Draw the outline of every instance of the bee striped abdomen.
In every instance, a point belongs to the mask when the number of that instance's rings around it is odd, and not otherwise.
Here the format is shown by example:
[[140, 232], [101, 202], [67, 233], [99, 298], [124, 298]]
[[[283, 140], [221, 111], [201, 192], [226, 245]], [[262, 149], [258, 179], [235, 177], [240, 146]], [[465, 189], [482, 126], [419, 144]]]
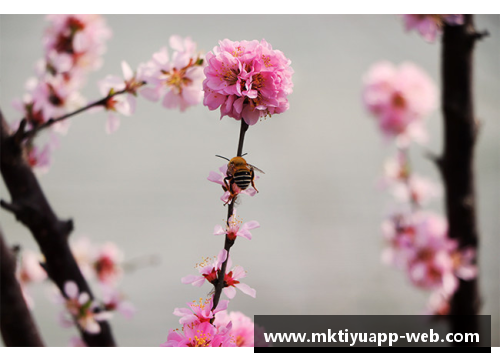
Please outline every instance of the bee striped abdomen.
[[234, 177], [234, 181], [239, 188], [243, 190], [247, 189], [250, 184], [252, 180], [252, 177], [250, 172], [246, 170], [241, 170], [243, 171], [238, 171], [234, 174], [233, 179]]

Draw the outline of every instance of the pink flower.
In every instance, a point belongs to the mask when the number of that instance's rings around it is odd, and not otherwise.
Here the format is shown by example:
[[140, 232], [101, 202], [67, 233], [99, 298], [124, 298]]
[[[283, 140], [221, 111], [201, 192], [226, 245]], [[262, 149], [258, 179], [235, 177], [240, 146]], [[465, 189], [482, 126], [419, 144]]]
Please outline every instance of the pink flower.
[[96, 274], [99, 281], [105, 284], [111, 285], [116, 283], [118, 279], [122, 276], [123, 271], [120, 265], [123, 258], [122, 253], [117, 246], [117, 245], [111, 242], [107, 242], [102, 246], [98, 249], [97, 254], [93, 263]]
[[179, 321], [180, 324], [189, 325], [195, 325], [210, 321], [219, 311], [227, 309], [229, 301], [225, 300], [220, 300], [216, 308], [212, 311], [213, 305], [213, 297], [210, 298], [203, 301], [202, 297], [197, 304], [195, 300], [191, 303], [187, 303], [190, 309], [184, 308], [175, 308], [173, 315], [181, 317]]
[[224, 227], [220, 225], [216, 225], [214, 229], [214, 235], [219, 235], [226, 234], [230, 240], [235, 240], [239, 236], [251, 240], [252, 236], [249, 230], [254, 229], [260, 227], [260, 224], [256, 221], [251, 221], [247, 222], [242, 225], [242, 221], [236, 218], [234, 213], [229, 219], [226, 226]]
[[115, 289], [103, 284], [101, 287], [103, 298], [102, 296], [103, 305], [105, 310], [111, 312], [115, 310], [122, 314], [125, 318], [129, 319], [133, 317], [136, 312], [134, 305], [130, 302], [124, 299], [123, 295]]
[[478, 271], [477, 265], [475, 265], [476, 254], [476, 250], [472, 247], [468, 247], [464, 249], [460, 250], [456, 247], [451, 253], [453, 264], [454, 272], [457, 277], [463, 280], [469, 280], [473, 279], [477, 277]]
[[227, 311], [222, 311], [217, 314], [216, 318], [214, 321], [214, 326], [225, 326], [230, 323], [232, 324], [231, 333], [235, 341], [236, 347], [254, 347], [254, 324], [251, 319], [240, 312], [230, 312], [228, 315]]
[[204, 322], [197, 325], [189, 326], [184, 326], [183, 331], [175, 330], [171, 329], [168, 334], [167, 341], [160, 346], [167, 347], [235, 347], [234, 340], [230, 334], [231, 329], [231, 325], [216, 327], [208, 322]]
[[413, 139], [419, 142], [425, 141], [426, 137], [423, 127], [423, 120], [436, 106], [437, 92], [434, 83], [420, 68], [410, 63], [404, 63], [397, 68], [389, 62], [381, 62], [372, 66], [364, 78], [363, 101], [368, 111], [374, 115], [383, 134], [388, 138], [398, 136]]
[[425, 315], [448, 315], [450, 311], [450, 296], [446, 294], [439, 290], [432, 293], [428, 301], [426, 308], [424, 312]]
[[[205, 280], [214, 285], [217, 285], [217, 281], [220, 274], [222, 263], [227, 259], [227, 251], [223, 248], [217, 257], [211, 264], [208, 258], [204, 259], [202, 263], [197, 265], [197, 268], [201, 275], [199, 276], [193, 275], [189, 275], [181, 279], [181, 282], [185, 284], [191, 284], [199, 287], [204, 284]], [[240, 279], [246, 277], [246, 271], [240, 266], [236, 266], [234, 269], [230, 270], [232, 265], [231, 258], [230, 257], [225, 268], [230, 271], [225, 274], [224, 279], [224, 285], [223, 290], [226, 296], [230, 299], [234, 298], [237, 288], [244, 293], [253, 297], [254, 299], [256, 296], [256, 291], [240, 281]]]
[[[37, 79], [31, 92], [32, 102], [32, 113], [39, 114], [43, 123], [52, 118], [57, 118], [84, 105], [84, 100], [75, 86], [67, 82], [62, 74], [46, 74]], [[62, 134], [66, 134], [70, 123], [66, 120], [55, 123], [53, 129]]]
[[[115, 112], [128, 116], [132, 115], [135, 111], [136, 105], [136, 97], [138, 89], [143, 86], [142, 74], [137, 72], [133, 72], [129, 65], [123, 60], [121, 64], [124, 80], [123, 80], [115, 76], [107, 76], [106, 78], [99, 82], [99, 88], [102, 95], [109, 98], [104, 106], [105, 109], [112, 112], [108, 112], [108, 120], [106, 124], [106, 131], [109, 135], [118, 129], [120, 120], [119, 119]], [[125, 91], [125, 93], [117, 94], [115, 93]]]
[[428, 42], [433, 42], [442, 31], [445, 22], [447, 25], [462, 25], [464, 21], [463, 15], [431, 14], [405, 14], [403, 17], [406, 31], [410, 31], [414, 29], [419, 32], [422, 37]]
[[33, 169], [37, 175], [42, 175], [48, 172], [51, 164], [51, 155], [53, 151], [59, 146], [59, 141], [53, 133], [49, 137], [48, 142], [41, 149], [37, 146], [32, 144], [28, 144], [26, 148], [27, 152], [26, 158], [27, 162]]
[[[56, 15], [48, 15], [47, 18], [50, 24], [45, 33], [43, 39], [47, 62], [54, 72], [79, 72], [98, 69], [102, 64], [102, 54], [106, 51], [105, 43], [111, 36], [111, 31], [107, 26], [103, 17], [99, 15], [71, 14], [70, 15], [60, 14]], [[60, 64], [66, 65], [61, 69]]]
[[415, 175], [413, 175], [408, 178], [406, 182], [396, 184], [393, 188], [393, 195], [399, 200], [403, 202], [410, 202], [420, 205], [424, 205], [434, 198], [441, 196], [442, 192], [440, 185], [428, 179]]
[[[96, 334], [100, 333], [100, 326], [98, 322], [109, 319], [111, 315], [107, 312], [95, 312], [96, 304], [90, 298], [86, 292], [80, 293], [77, 284], [72, 281], [67, 281], [64, 286], [64, 293], [66, 297], [65, 304], [66, 310], [70, 315], [86, 333]], [[61, 316], [60, 322], [63, 327], [70, 327], [74, 322], [63, 314]]]
[[18, 267], [16, 270], [17, 278], [21, 284], [37, 283], [43, 281], [47, 279], [47, 274], [43, 267], [40, 264], [42, 260], [41, 255], [29, 250], [23, 250], [21, 254], [20, 262]]
[[254, 125], [259, 119], [286, 111], [289, 107], [287, 96], [292, 93], [293, 84], [291, 78], [293, 70], [290, 66], [290, 62], [281, 51], [272, 49], [271, 45], [264, 40], [260, 42], [256, 40], [235, 42], [226, 39], [219, 41], [219, 45], [206, 55], [207, 65], [204, 70], [206, 78], [203, 82], [204, 98], [204, 103], [211, 111], [220, 107], [221, 117], [228, 116], [237, 120], [244, 119], [247, 124]]
[[[219, 173], [212, 171], [211, 170], [207, 180], [215, 183], [220, 184], [225, 192], [222, 196], [221, 199], [225, 204], [229, 202], [230, 192], [226, 188], [224, 181], [224, 178], [227, 177], [227, 164], [225, 164], [219, 168]], [[234, 182], [233, 187], [233, 194], [237, 195], [241, 193], [246, 195], [253, 196], [257, 193], [255, 189], [250, 185], [247, 189], [241, 190]], [[256, 179], [260, 178], [260, 176], [256, 175], [255, 178]]]
[[189, 106], [193, 106], [201, 102], [203, 96], [202, 89], [202, 82], [204, 77], [202, 68], [203, 60], [202, 55], [196, 52], [196, 44], [188, 37], [184, 39], [177, 35], [170, 36], [170, 46], [174, 51], [170, 60], [166, 46], [152, 56], [152, 60], [145, 65], [145, 80], [151, 88], [147, 87], [139, 93], [150, 101], [157, 101], [163, 97], [162, 103], [165, 108], [172, 109], [179, 108], [183, 113]]
[[201, 275], [189, 275], [181, 279], [182, 284], [191, 284], [198, 287], [202, 286], [206, 280], [210, 283], [215, 285], [218, 277], [218, 273], [220, 272], [222, 264], [227, 258], [227, 251], [224, 249], [222, 249], [218, 256], [212, 260], [211, 258], [204, 258], [202, 262], [196, 265], [196, 268]]

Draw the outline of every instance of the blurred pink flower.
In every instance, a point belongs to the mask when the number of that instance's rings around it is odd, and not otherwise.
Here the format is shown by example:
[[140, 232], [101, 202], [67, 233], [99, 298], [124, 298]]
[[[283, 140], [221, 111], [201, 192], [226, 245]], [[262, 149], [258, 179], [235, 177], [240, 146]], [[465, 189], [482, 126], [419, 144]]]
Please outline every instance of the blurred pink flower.
[[26, 156], [26, 160], [28, 164], [34, 171], [38, 175], [42, 175], [48, 172], [51, 164], [51, 159], [52, 151], [59, 147], [59, 141], [53, 132], [49, 137], [49, 138], [46, 144], [41, 148], [33, 144], [28, 144], [26, 147], [27, 152]]
[[202, 87], [202, 82], [204, 77], [202, 68], [203, 58], [201, 54], [196, 52], [196, 45], [189, 36], [184, 39], [177, 35], [170, 36], [170, 46], [174, 51], [170, 60], [166, 46], [158, 52], [153, 54], [152, 58], [144, 67], [144, 79], [147, 83], [147, 87], [141, 89], [140, 94], [151, 101], [157, 101], [163, 97], [162, 104], [165, 108], [172, 109], [178, 108], [183, 112], [190, 106], [194, 106], [201, 102], [203, 96]]
[[477, 277], [477, 268], [475, 264], [475, 249], [458, 250], [458, 242], [449, 238], [447, 234], [447, 222], [442, 216], [428, 212], [417, 212], [410, 215], [396, 215], [384, 222], [383, 227], [384, 236], [390, 245], [383, 253], [383, 261], [406, 270], [411, 282], [422, 289], [437, 290], [446, 295], [452, 295], [458, 286], [458, 279], [469, 280]]
[[436, 107], [437, 95], [436, 87], [430, 77], [422, 70], [412, 63], [404, 63], [398, 67], [386, 61], [374, 64], [364, 77], [363, 102], [368, 111], [374, 115], [383, 134], [388, 138], [398, 136], [423, 142], [427, 139], [423, 126], [423, 119]]
[[[110, 134], [116, 131], [119, 127], [119, 119], [115, 112], [128, 116], [132, 115], [135, 111], [136, 107], [136, 97], [138, 89], [143, 86], [142, 75], [139, 71], [135, 72], [131, 69], [127, 62], [122, 61], [121, 66], [122, 67], [123, 79], [118, 77], [109, 75], [98, 83], [99, 89], [102, 96], [109, 97], [104, 107], [108, 111], [108, 120], [106, 124], [106, 133]], [[126, 93], [115, 94], [122, 91]]]
[[100, 333], [100, 326], [98, 321], [108, 320], [111, 316], [111, 314], [107, 312], [95, 312], [96, 304], [90, 298], [90, 296], [85, 292], [80, 293], [77, 284], [73, 281], [67, 281], [64, 286], [64, 293], [66, 297], [65, 303], [66, 309], [72, 318], [71, 319], [67, 317], [64, 311], [60, 316], [60, 320], [61, 326], [66, 327], [73, 325], [73, 318], [86, 333], [95, 334]]
[[[235, 240], [239, 236], [251, 240], [252, 236], [249, 230], [251, 230], [260, 227], [260, 224], [256, 221], [251, 221], [247, 222], [242, 225], [242, 221], [238, 219], [234, 213], [229, 219], [226, 226], [216, 225], [214, 229], [214, 235], [219, 235], [226, 234], [230, 240]], [[233, 211], [236, 212], [236, 210]]]
[[[111, 36], [111, 30], [107, 27], [104, 17], [99, 15], [73, 14], [59, 14], [55, 15], [48, 15], [47, 19], [51, 25], [46, 29], [43, 39], [47, 62], [54, 72], [78, 72], [82, 71], [95, 70], [101, 67], [102, 63], [102, 54], [106, 51], [105, 43]], [[60, 68], [61, 63], [66, 65]]]
[[392, 190], [393, 195], [399, 200], [403, 202], [410, 202], [420, 205], [426, 205], [431, 200], [441, 196], [442, 192], [441, 185], [434, 182], [426, 178], [413, 174], [404, 182], [397, 183]]
[[455, 250], [451, 251], [451, 255], [453, 263], [454, 272], [457, 277], [463, 280], [470, 280], [476, 278], [478, 274], [478, 270], [477, 265], [475, 265], [476, 254], [476, 250], [472, 247], [468, 247], [459, 251], [458, 246], [455, 246]]
[[445, 23], [449, 25], [462, 25], [464, 21], [463, 15], [453, 14], [455, 15], [441, 14], [404, 14], [403, 19], [406, 31], [410, 31], [414, 29], [419, 32], [422, 37], [428, 42], [434, 42], [437, 36], [440, 34]]
[[424, 311], [424, 315], [448, 315], [450, 311], [450, 305], [449, 300], [450, 296], [446, 294], [439, 290], [432, 293], [429, 299], [425, 310]]
[[[67, 82], [62, 74], [45, 74], [34, 81], [31, 93], [32, 101], [32, 111], [35, 115], [39, 113], [44, 124], [50, 119], [60, 117], [71, 111], [76, 109], [84, 105], [84, 99], [78, 91], [78, 88]], [[66, 134], [69, 127], [69, 120], [64, 120], [56, 123], [52, 126], [54, 130], [62, 134]]]
[[[226, 188], [224, 181], [224, 178], [227, 177], [227, 164], [225, 164], [219, 168], [219, 173], [212, 171], [211, 170], [207, 180], [215, 183], [220, 184], [225, 191], [221, 198], [221, 199], [225, 204], [229, 202], [230, 192]], [[241, 194], [247, 194], [245, 195], [254, 196], [257, 192], [250, 184], [247, 189], [241, 190], [234, 182], [233, 187], [233, 193], [237, 195], [241, 193]], [[255, 174], [255, 179], [259, 179], [261, 177]]]
[[225, 326], [232, 322], [231, 334], [235, 341], [236, 347], [254, 347], [254, 324], [252, 320], [247, 316], [240, 312], [230, 312], [228, 315], [227, 311], [222, 311], [218, 313], [214, 321], [214, 325], [217, 327], [221, 326]]
[[160, 346], [164, 347], [234, 347], [236, 346], [230, 333], [231, 329], [231, 325], [216, 327], [208, 322], [204, 322], [197, 325], [191, 326], [184, 326], [182, 331], [171, 329], [168, 334], [167, 341]]
[[[101, 55], [105, 50], [105, 42], [110, 36], [110, 31], [107, 27], [103, 18], [98, 15], [47, 15], [49, 23], [42, 40], [44, 45], [45, 54], [43, 59], [37, 62], [35, 69], [36, 77], [30, 79], [27, 84], [27, 93], [16, 107], [32, 127], [46, 122], [50, 119], [60, 117], [84, 105], [85, 102], [79, 91], [86, 80], [87, 73], [100, 67], [102, 63]], [[65, 120], [54, 123], [50, 128], [65, 135], [69, 126], [69, 121]]]
[[118, 279], [123, 275], [123, 271], [120, 265], [123, 260], [123, 256], [121, 251], [116, 244], [111, 242], [108, 242], [103, 245], [97, 249], [96, 255], [93, 264], [98, 280], [102, 283], [112, 285], [116, 283]]
[[25, 249], [21, 252], [19, 265], [16, 270], [17, 278], [21, 284], [25, 284], [42, 282], [47, 279], [47, 274], [43, 267], [40, 265], [43, 256], [30, 250]]
[[110, 312], [117, 311], [122, 314], [125, 318], [129, 319], [133, 317], [136, 312], [136, 309], [132, 303], [124, 299], [124, 296], [117, 290], [107, 285], [101, 285], [102, 295], [102, 300], [105, 310]]
[[216, 308], [212, 311], [213, 305], [213, 296], [203, 301], [202, 297], [197, 304], [195, 300], [191, 303], [187, 303], [190, 309], [186, 308], [175, 308], [173, 314], [180, 317], [179, 323], [186, 325], [197, 325], [205, 322], [209, 322], [219, 311], [227, 309], [229, 301], [225, 300], [220, 300]]
[[287, 96], [292, 93], [293, 84], [291, 78], [294, 70], [290, 67], [291, 61], [285, 57], [281, 51], [272, 49], [271, 45], [264, 40], [260, 42], [256, 40], [250, 41], [238, 41], [234, 42], [226, 39], [219, 41], [219, 45], [206, 55], [207, 65], [204, 70], [206, 78], [203, 82], [204, 98], [204, 103], [211, 111], [220, 107], [221, 117], [228, 116], [237, 120], [244, 119], [247, 124], [254, 125], [259, 119], [286, 111], [289, 107]]

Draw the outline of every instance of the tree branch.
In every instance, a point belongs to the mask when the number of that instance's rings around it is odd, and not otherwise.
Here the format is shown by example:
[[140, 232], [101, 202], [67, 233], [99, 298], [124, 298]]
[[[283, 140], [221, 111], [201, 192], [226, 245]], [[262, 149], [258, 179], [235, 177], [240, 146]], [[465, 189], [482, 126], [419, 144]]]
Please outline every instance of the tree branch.
[[[25, 120], [22, 121], [16, 134], [20, 134], [20, 136], [16, 137], [16, 140], [21, 141], [25, 139], [32, 138], [42, 130], [47, 128], [58, 122], [60, 122], [78, 114], [88, 110], [94, 107], [101, 106], [105, 107], [109, 100], [115, 96], [129, 92], [129, 90], [126, 86], [125, 88], [119, 91], [109, 94], [105, 97], [67, 114], [56, 118], [52, 118], [30, 130], [31, 131], [24, 132], [24, 128], [26, 124]], [[147, 84], [146, 82], [142, 82], [141, 85]]]
[[[442, 99], [444, 122], [444, 148], [441, 165], [441, 169], [445, 188], [445, 202], [449, 228], [448, 233], [449, 237], [457, 240], [460, 248], [472, 247], [477, 248], [479, 241], [477, 230], [474, 170], [474, 147], [476, 139], [477, 127], [474, 116], [473, 95], [473, 51], [475, 41], [481, 38], [475, 30], [472, 15], [465, 15], [465, 23], [461, 26], [455, 26], [445, 25], [442, 41]], [[475, 315], [479, 313], [480, 301], [478, 287], [478, 279], [468, 281], [460, 280], [459, 288], [451, 299], [451, 315]], [[466, 326], [453, 323], [452, 327], [453, 331], [461, 331], [474, 332], [478, 328], [477, 319]]]
[[[46, 260], [46, 270], [48, 275], [63, 293], [65, 282], [71, 280], [78, 285], [80, 292], [87, 292], [93, 300], [93, 295], [76, 262], [70, 250], [68, 242], [68, 236], [72, 229], [72, 220], [64, 221], [59, 219], [50, 206], [35, 176], [23, 156], [24, 149], [15, 139], [15, 135], [10, 135], [9, 128], [0, 110], [0, 144], [1, 158], [0, 165], [1, 173], [12, 200], [9, 204], [2, 200], [1, 206], [15, 214], [16, 218], [28, 228], [37, 242]], [[114, 346], [115, 344], [109, 324], [105, 322], [100, 322], [101, 332], [97, 334], [89, 334], [80, 329], [81, 336], [88, 346]]]
[[[222, 291], [224, 287], [224, 278], [226, 273], [227, 263], [229, 259], [229, 253], [230, 249], [234, 244], [235, 240], [231, 240], [226, 234], [224, 245], [224, 248], [227, 252], [226, 260], [222, 263], [220, 272], [218, 276], [217, 283], [215, 286], [215, 289], [213, 301], [213, 309], [215, 309], [219, 302]], [[243, 153], [243, 146], [245, 134], [249, 127], [247, 123], [241, 118], [240, 132], [238, 145], [237, 152], [237, 156], [241, 157]], [[233, 215], [234, 209], [234, 205], [238, 196], [236, 195], [228, 206], [227, 223], [229, 223], [229, 218]]]
[[0, 230], [0, 284], [1, 288], [0, 299], [0, 326], [2, 337], [6, 346], [11, 347], [43, 347], [44, 345], [36, 325], [26, 304], [19, 284], [15, 276], [16, 266], [16, 260], [12, 252], [5, 243]]

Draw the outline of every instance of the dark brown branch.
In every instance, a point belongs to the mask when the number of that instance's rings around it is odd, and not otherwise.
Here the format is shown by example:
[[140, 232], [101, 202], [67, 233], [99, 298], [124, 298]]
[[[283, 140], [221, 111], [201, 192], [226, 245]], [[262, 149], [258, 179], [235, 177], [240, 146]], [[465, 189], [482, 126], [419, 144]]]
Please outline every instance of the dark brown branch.
[[2, 233], [0, 230], [0, 313], [0, 327], [2, 336], [5, 346], [12, 347], [43, 347], [44, 345], [36, 325], [26, 304], [19, 284], [15, 276], [16, 266], [16, 260], [12, 252], [5, 244]]
[[[474, 28], [473, 15], [465, 15], [465, 22], [463, 26], [453, 26], [445, 25], [442, 41], [442, 99], [444, 122], [444, 149], [442, 159], [441, 168], [445, 189], [445, 202], [449, 228], [449, 237], [457, 240], [460, 248], [472, 247], [477, 248], [479, 242], [476, 217], [476, 205], [474, 173], [474, 147], [476, 139], [477, 127], [474, 116], [473, 95], [473, 52], [475, 41], [480, 38]], [[475, 315], [479, 313], [480, 301], [478, 286], [478, 279], [468, 281], [460, 280], [459, 288], [452, 298], [450, 315]], [[454, 323], [452, 327], [454, 332], [467, 329], [467, 333], [477, 331], [477, 323], [473, 322], [465, 326]]]
[[[234, 240], [229, 239], [228, 235], [226, 235], [224, 244], [224, 248], [227, 252], [227, 257], [221, 266], [221, 269], [215, 287], [214, 297], [213, 302], [213, 309], [215, 309], [219, 302], [222, 291], [224, 287], [224, 277], [226, 273], [227, 264], [229, 257], [229, 253], [230, 249], [234, 244]], [[237, 151], [237, 156], [241, 157], [243, 153], [243, 147], [245, 134], [249, 127], [247, 123], [242, 118], [241, 122], [239, 139]], [[227, 221], [229, 227], [229, 218], [233, 215], [234, 209], [234, 205], [238, 196], [235, 196], [232, 200], [228, 206]]]
[[[76, 262], [70, 250], [68, 242], [68, 236], [73, 226], [71, 220], [67, 221], [60, 220], [53, 211], [29, 165], [25, 161], [23, 155], [24, 149], [9, 132], [9, 128], [0, 110], [1, 126], [0, 131], [0, 144], [1, 158], [0, 165], [1, 173], [12, 200], [9, 204], [2, 200], [2, 206], [15, 214], [16, 218], [28, 228], [37, 242], [46, 260], [46, 270], [48, 275], [63, 293], [65, 281], [72, 280], [78, 285], [80, 292], [87, 292], [93, 300], [93, 295]], [[114, 346], [115, 344], [109, 324], [105, 322], [100, 322], [101, 330], [100, 334], [89, 334], [81, 330], [82, 337], [88, 346]]]

